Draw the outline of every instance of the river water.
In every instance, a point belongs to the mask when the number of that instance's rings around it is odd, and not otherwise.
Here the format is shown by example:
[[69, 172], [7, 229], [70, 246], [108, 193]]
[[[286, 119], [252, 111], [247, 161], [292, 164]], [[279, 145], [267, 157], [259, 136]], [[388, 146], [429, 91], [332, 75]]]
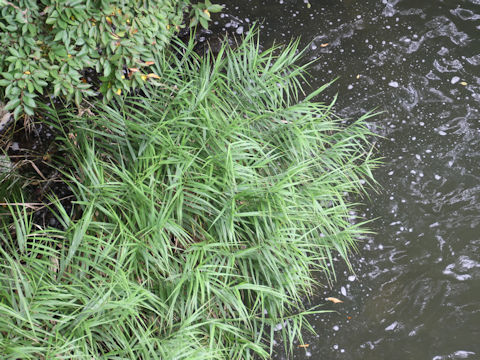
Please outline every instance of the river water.
[[[262, 41], [267, 45], [274, 41], [284, 43], [293, 38], [301, 37], [303, 46], [308, 46], [307, 59], [319, 59], [310, 71], [317, 87], [337, 76], [341, 77], [324, 96], [326, 101], [338, 92], [337, 112], [346, 117], [356, 117], [375, 107], [384, 112], [371, 121], [372, 129], [385, 137], [377, 142], [377, 153], [384, 157], [384, 166], [374, 173], [382, 188], [379, 193], [372, 192], [364, 210], [366, 218], [377, 218], [369, 227], [377, 233], [359, 245], [360, 253], [353, 257], [354, 274], [346, 272], [339, 261], [337, 282], [332, 289], [319, 289], [315, 303], [325, 303], [325, 297], [333, 296], [344, 300], [341, 304], [327, 304], [323, 309], [335, 309], [337, 313], [312, 317], [311, 321], [318, 335], [304, 334], [307, 346], [294, 349], [294, 359], [480, 359], [480, 26], [480, 0], [310, 0], [310, 5], [305, 0], [229, 0], [224, 14], [235, 14], [226, 25], [240, 34], [253, 21], [262, 21]], [[280, 349], [275, 359], [286, 359]]]

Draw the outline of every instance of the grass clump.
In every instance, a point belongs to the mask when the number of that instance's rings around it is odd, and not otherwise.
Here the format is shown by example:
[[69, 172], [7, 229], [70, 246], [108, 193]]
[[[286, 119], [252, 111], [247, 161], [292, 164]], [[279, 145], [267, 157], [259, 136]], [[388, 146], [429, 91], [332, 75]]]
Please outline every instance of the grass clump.
[[332, 277], [329, 264], [337, 251], [345, 260], [363, 228], [353, 223], [348, 195], [361, 193], [363, 180], [372, 181], [370, 169], [374, 166], [365, 120], [368, 115], [348, 125], [331, 113], [332, 106], [312, 101], [322, 88], [300, 102], [301, 84], [306, 67], [295, 65], [299, 58], [296, 44], [261, 52], [255, 38], [250, 36], [235, 49], [224, 47], [218, 56], [200, 58], [187, 46], [155, 59], [163, 79], [142, 97], [127, 97], [115, 105], [98, 105], [95, 116], [80, 119], [67, 113], [56, 113], [60, 125], [68, 123], [75, 125], [75, 137], [65, 136], [65, 146], [70, 150], [74, 169], [69, 175], [70, 186], [77, 200], [72, 215], [58, 205], [54, 210], [63, 229], [36, 228], [24, 210], [11, 207], [13, 221], [4, 220], [3, 248], [0, 252], [0, 351], [4, 358], [207, 359], [249, 359], [255, 356], [269, 358], [275, 325], [283, 323], [282, 336], [289, 347], [306, 324], [304, 302], [316, 283], [311, 271], [319, 270]]

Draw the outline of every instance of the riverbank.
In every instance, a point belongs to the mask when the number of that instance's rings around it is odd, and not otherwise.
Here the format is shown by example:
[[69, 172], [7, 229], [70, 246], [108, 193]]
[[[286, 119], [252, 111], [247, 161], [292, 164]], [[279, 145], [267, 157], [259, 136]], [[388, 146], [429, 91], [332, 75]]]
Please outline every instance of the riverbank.
[[[156, 54], [154, 61], [160, 76], [139, 95], [125, 96], [107, 105], [96, 103], [82, 113], [43, 107], [43, 126], [57, 137], [40, 161], [57, 175], [52, 181], [68, 185], [69, 208], [51, 190], [42, 194], [48, 203], [35, 204], [14, 172], [3, 179], [2, 190], [5, 202], [2, 224], [0, 315], [1, 352], [14, 358], [65, 357], [194, 358], [209, 359], [270, 357], [276, 327], [281, 323], [281, 333], [288, 347], [301, 337], [308, 311], [303, 304], [317, 283], [311, 273], [317, 270], [328, 276], [333, 251], [346, 258], [355, 240], [363, 233], [362, 224], [352, 224], [352, 205], [345, 201], [349, 194], [362, 193], [364, 180], [372, 181], [371, 170], [375, 165], [369, 141], [371, 133], [364, 124], [369, 114], [347, 126], [331, 112], [332, 105], [314, 102], [322, 87], [299, 102], [306, 68], [297, 65], [300, 57], [296, 44], [261, 51], [254, 33], [233, 49], [224, 43], [215, 57], [209, 53], [200, 57], [192, 46], [179, 45], [167, 52]], [[52, 221], [37, 222], [37, 206], [47, 210]], [[38, 177], [46, 177], [47, 171], [26, 159]], [[48, 157], [52, 145], [56, 147], [54, 154]]]

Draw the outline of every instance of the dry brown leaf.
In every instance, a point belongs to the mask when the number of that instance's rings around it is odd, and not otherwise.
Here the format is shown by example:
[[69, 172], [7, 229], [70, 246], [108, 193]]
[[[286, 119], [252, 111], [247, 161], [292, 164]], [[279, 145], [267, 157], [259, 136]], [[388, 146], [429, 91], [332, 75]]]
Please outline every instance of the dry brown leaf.
[[308, 348], [309, 346], [309, 344], [302, 344], [297, 346], [300, 348]]
[[338, 299], [334, 297], [329, 297], [325, 299], [328, 301], [330, 301], [334, 303], [343, 303], [343, 301]]
[[148, 66], [155, 64], [155, 62], [153, 61], [146, 61], [144, 64]]
[[321, 46], [319, 47], [325, 47], [329, 45], [329, 43], [324, 43], [319, 45]]

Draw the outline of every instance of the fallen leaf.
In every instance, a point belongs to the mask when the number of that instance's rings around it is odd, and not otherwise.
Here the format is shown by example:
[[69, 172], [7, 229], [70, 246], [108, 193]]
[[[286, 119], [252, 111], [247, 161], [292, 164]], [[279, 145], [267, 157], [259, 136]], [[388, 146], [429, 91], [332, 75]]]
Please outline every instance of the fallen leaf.
[[321, 46], [319, 47], [325, 47], [329, 45], [329, 43], [324, 43], [319, 45]]
[[467, 82], [462, 81], [464, 82], [460, 82], [461, 85], [466, 86], [467, 84]]
[[334, 297], [329, 297], [325, 299], [328, 301], [330, 301], [334, 303], [343, 303], [343, 301], [338, 299]]
[[351, 320], [353, 318], [351, 316], [347, 316], [347, 320]]
[[146, 77], [151, 78], [160, 79], [160, 76], [156, 74], [152, 73], [146, 75], [148, 76]]
[[141, 75], [142, 80], [145, 81], [147, 80], [147, 76], [145, 75]]
[[305, 348], [309, 347], [309, 344], [302, 344], [297, 346], [300, 348]]
[[133, 72], [137, 72], [140, 70], [137, 68], [129, 68], [130, 72], [135, 73]]
[[155, 62], [153, 61], [147, 61], [144, 63], [147, 67], [148, 66], [155, 64]]
[[356, 77], [356, 79], [359, 79], [361, 76], [359, 73]]

